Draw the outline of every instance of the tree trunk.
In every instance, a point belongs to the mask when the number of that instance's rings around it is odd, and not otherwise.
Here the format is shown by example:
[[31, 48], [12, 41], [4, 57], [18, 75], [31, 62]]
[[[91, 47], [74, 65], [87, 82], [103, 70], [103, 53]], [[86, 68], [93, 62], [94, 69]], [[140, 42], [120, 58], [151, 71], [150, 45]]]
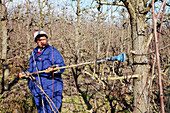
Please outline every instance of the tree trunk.
[[[134, 79], [134, 93], [133, 91], [134, 97], [134, 107], [137, 106], [136, 111], [136, 113], [143, 113], [147, 111], [147, 99], [148, 91], [149, 90], [145, 89], [142, 95], [142, 92], [145, 86], [147, 78], [149, 71], [148, 67], [147, 69], [147, 64], [142, 64], [145, 58], [143, 57], [145, 56], [137, 56], [133, 55], [133, 64], [134, 74], [137, 74], [142, 76], [137, 79]], [[144, 19], [145, 15], [144, 14], [135, 13], [137, 12], [138, 12], [138, 8], [135, 8], [137, 11], [134, 11], [136, 12], [132, 14], [131, 15], [130, 19], [131, 23], [132, 34], [131, 39], [132, 37], [132, 50], [139, 54], [142, 54], [147, 52], [144, 45], [145, 45], [144, 43], [146, 38], [145, 33], [144, 26], [145, 24]], [[141, 96], [141, 98], [139, 97]], [[139, 104], [138, 102], [139, 100]], [[140, 98], [140, 101], [139, 99]]]
[[[139, 13], [144, 10], [145, 6], [145, 3], [139, 0], [133, 1], [135, 0], [131, 0], [129, 1], [124, 1], [125, 6], [127, 9], [130, 15], [131, 32], [132, 46], [132, 50], [136, 52], [138, 54], [142, 54], [147, 52], [147, 50], [145, 46], [145, 42], [146, 38], [145, 33], [145, 28], [144, 30], [146, 12], [144, 13]], [[146, 82], [149, 71], [148, 65], [143, 63], [145, 58], [145, 56], [139, 56], [133, 55], [133, 66], [134, 74], [137, 74], [141, 76], [137, 79], [134, 79], [134, 89], [133, 93], [134, 97], [134, 110], [136, 110], [136, 113], [142, 113], [147, 112], [147, 99], [148, 91], [146, 88], [143, 92], [143, 90], [145, 87]], [[137, 105], [137, 108], [135, 108], [136, 107]], [[140, 101], [139, 99], [140, 97]]]
[[5, 11], [2, 9], [6, 9], [1, 7], [3, 7], [2, 5], [2, 1], [0, 1], [0, 10], [1, 14], [0, 12], [1, 16], [0, 14], [1, 20], [1, 24], [0, 22], [1, 26], [2, 38], [1, 36], [2, 40], [2, 53], [1, 57], [2, 61], [3, 71], [1, 85], [2, 85], [1, 90], [1, 94], [5, 89], [6, 91], [8, 87], [6, 86], [8, 86], [7, 81], [7, 79], [9, 75], [9, 69], [7, 59], [7, 49], [8, 45], [7, 40], [8, 40], [7, 29], [6, 17], [4, 16], [5, 12], [4, 14]]
[[43, 26], [44, 17], [42, 11], [43, 13], [43, 3], [42, 5], [41, 0], [38, 0], [39, 8], [40, 21], [39, 22], [39, 28], [40, 30], [44, 27]]
[[75, 28], [75, 33], [76, 37], [75, 42], [76, 54], [78, 58], [78, 63], [79, 61], [79, 54], [80, 44], [79, 40], [80, 42], [80, 0], [77, 0], [77, 13], [76, 11], [77, 18], [77, 22]]
[[[138, 112], [142, 113], [140, 112], [145, 112], [147, 109], [147, 100], [146, 98], [148, 90], [147, 92], [146, 88], [143, 94], [142, 93], [142, 92], [146, 83], [147, 78], [149, 69], [147, 69], [147, 65], [145, 64], [144, 66], [142, 63], [145, 58], [143, 57], [145, 56], [133, 56], [133, 62], [134, 66], [133, 67], [135, 72], [133, 73], [136, 74], [141, 75], [141, 77], [137, 79], [134, 80], [134, 105], [135, 107], [137, 105], [137, 112], [138, 113]], [[144, 20], [142, 20], [139, 18], [136, 20], [132, 20], [132, 25], [131, 23], [133, 32], [132, 34], [132, 38], [133, 42], [132, 47], [133, 51], [134, 51], [139, 54], [146, 53], [144, 45], [144, 41], [145, 37], [143, 32], [142, 34], [144, 27]], [[142, 95], [140, 99], [140, 103], [139, 103], [138, 102], [138, 100], [141, 94], [142, 94]], [[135, 22], [138, 27], [134, 26]], [[137, 102], [138, 104], [138, 105], [137, 104]]]
[[[27, 36], [27, 50], [26, 54], [28, 55], [26, 55], [28, 60], [30, 57], [30, 39], [31, 41], [30, 32], [30, 25], [28, 25], [32, 22], [30, 22], [30, 17], [31, 19], [30, 15], [27, 15], [27, 16], [29, 19], [27, 19], [27, 26], [26, 27], [27, 33], [26, 38]], [[30, 11], [29, 4], [27, 1], [27, 8], [26, 6], [27, 10], [27, 14], [29, 14], [29, 9]]]

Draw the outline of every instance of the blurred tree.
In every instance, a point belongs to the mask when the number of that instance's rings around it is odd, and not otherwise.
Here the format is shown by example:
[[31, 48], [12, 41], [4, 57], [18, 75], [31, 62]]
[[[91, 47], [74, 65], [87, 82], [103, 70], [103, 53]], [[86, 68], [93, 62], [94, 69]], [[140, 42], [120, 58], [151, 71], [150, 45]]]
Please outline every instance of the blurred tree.
[[7, 22], [7, 10], [5, 4], [5, 0], [4, 1], [0, 0], [0, 19], [1, 29], [0, 29], [2, 33], [1, 40], [2, 38], [2, 51], [1, 55], [3, 71], [2, 71], [3, 73], [0, 78], [2, 79], [1, 84], [2, 85], [1, 88], [1, 93], [4, 93], [2, 92], [8, 89], [7, 79], [9, 75], [9, 68], [7, 60], [8, 47], [9, 49], [8, 44], [8, 37], [7, 33], [8, 35]]

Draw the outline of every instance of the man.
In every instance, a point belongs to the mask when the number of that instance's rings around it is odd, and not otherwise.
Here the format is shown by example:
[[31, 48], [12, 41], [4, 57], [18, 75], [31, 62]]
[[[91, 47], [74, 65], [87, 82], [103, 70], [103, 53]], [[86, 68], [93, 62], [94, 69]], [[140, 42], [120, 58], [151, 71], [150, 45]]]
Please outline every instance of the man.
[[[31, 93], [34, 97], [35, 102], [37, 107], [38, 113], [51, 113], [54, 109], [56, 113], [58, 111], [57, 109], [60, 109], [62, 101], [63, 81], [61, 77], [61, 75], [64, 71], [64, 69], [57, 70], [56, 72], [53, 72], [52, 69], [54, 66], [58, 66], [60, 67], [65, 66], [64, 60], [63, 59], [61, 55], [57, 49], [53, 47], [48, 44], [48, 37], [46, 32], [42, 31], [35, 31], [34, 34], [34, 39], [37, 44], [37, 47], [34, 49], [29, 61], [29, 68], [26, 70], [30, 73], [46, 70], [46, 73], [41, 73], [35, 74], [32, 76], [37, 80], [32, 79], [32, 81], [30, 76], [28, 79], [28, 86], [31, 92]], [[50, 102], [46, 99], [46, 95], [47, 93], [48, 96], [54, 103], [57, 108], [54, 107], [51, 101]], [[36, 84], [37, 81], [40, 84], [46, 94], [45, 94], [43, 92]], [[24, 73], [19, 73], [19, 77], [23, 76]], [[52, 105], [53, 109], [51, 107]]]

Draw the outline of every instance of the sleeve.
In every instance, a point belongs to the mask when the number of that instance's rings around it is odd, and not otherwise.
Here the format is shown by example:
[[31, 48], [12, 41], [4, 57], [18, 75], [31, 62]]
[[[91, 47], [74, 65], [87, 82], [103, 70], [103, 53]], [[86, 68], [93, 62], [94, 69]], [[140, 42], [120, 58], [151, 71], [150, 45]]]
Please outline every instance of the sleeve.
[[[58, 65], [60, 67], [66, 66], [66, 64], [65, 64], [62, 56], [57, 49], [54, 48], [53, 51], [54, 49], [53, 57], [54, 65]], [[57, 72], [59, 73], [63, 73], [65, 69], [61, 69]]]

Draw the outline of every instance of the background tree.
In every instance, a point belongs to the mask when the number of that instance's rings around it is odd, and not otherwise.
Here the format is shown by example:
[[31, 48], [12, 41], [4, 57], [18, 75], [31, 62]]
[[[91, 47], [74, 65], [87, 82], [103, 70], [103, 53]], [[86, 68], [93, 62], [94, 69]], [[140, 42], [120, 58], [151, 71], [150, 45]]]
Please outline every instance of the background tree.
[[1, 25], [1, 29], [0, 29], [2, 33], [2, 40], [1, 38], [2, 46], [1, 44], [2, 50], [1, 54], [2, 70], [2, 75], [0, 76], [1, 78], [1, 93], [4, 93], [2, 92], [8, 89], [7, 79], [9, 75], [9, 65], [7, 59], [8, 61], [7, 55], [9, 46], [8, 43], [8, 39], [9, 39], [8, 35], [7, 20], [7, 10], [5, 4], [5, 0], [4, 1], [0, 0], [0, 10], [1, 14], [0, 12]]

